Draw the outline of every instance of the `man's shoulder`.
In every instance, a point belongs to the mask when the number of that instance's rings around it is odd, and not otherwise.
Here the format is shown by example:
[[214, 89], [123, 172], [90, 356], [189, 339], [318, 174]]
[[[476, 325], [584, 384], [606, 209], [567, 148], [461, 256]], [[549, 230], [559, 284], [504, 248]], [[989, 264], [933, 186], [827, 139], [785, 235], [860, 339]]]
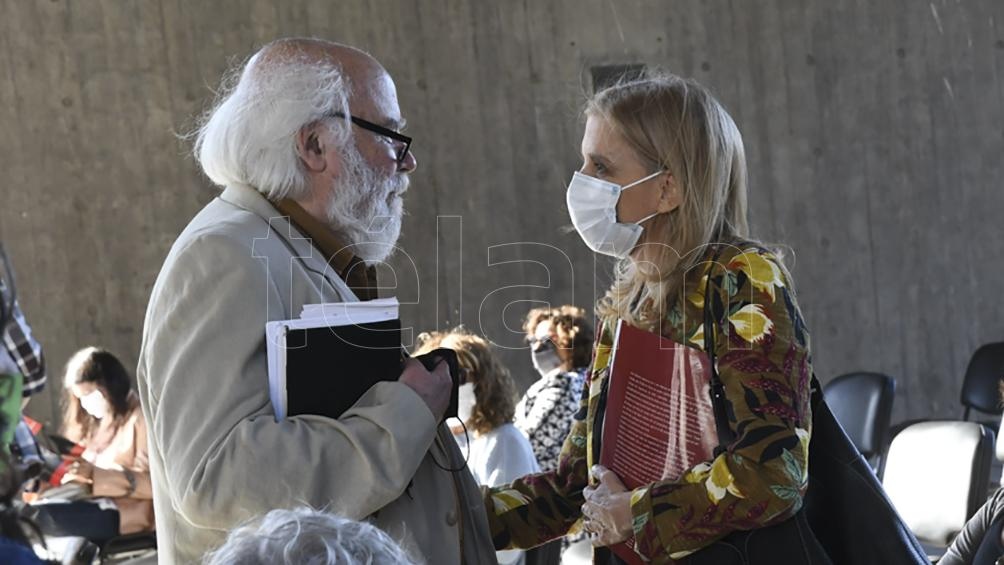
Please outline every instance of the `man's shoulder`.
[[268, 225], [266, 221], [256, 214], [217, 197], [208, 203], [187, 225], [175, 241], [172, 251], [186, 248], [197, 242], [206, 241], [230, 240], [236, 244], [251, 247], [255, 238], [267, 236]]
[[192, 219], [173, 243], [159, 273], [152, 292], [151, 301], [155, 302], [165, 294], [172, 297], [176, 290], [189, 288], [193, 281], [212, 280], [218, 281], [223, 277], [243, 273], [243, 277], [251, 277], [261, 269], [262, 263], [256, 256], [256, 239], [268, 237], [268, 222], [257, 215], [216, 197]]
[[270, 221], [253, 211], [241, 207], [218, 197], [209, 202], [189, 223], [175, 240], [164, 262], [163, 271], [171, 271], [179, 266], [193, 262], [200, 263], [211, 260], [219, 269], [237, 263], [251, 265], [260, 263], [260, 258], [273, 255], [284, 250], [276, 247], [278, 240], [270, 226]]

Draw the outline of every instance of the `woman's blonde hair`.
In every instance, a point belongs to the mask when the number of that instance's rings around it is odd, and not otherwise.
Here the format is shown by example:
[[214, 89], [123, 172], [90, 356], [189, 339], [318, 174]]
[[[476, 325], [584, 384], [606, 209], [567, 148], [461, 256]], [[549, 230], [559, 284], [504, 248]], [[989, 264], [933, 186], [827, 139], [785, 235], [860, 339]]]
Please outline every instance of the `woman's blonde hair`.
[[597, 304], [597, 313], [605, 322], [620, 318], [635, 326], [648, 329], [656, 328], [681, 292], [685, 274], [700, 261], [708, 243], [748, 238], [747, 205], [747, 172], [744, 147], [740, 132], [729, 114], [708, 90], [693, 80], [662, 72], [648, 72], [644, 76], [614, 85], [597, 93], [587, 102], [585, 116], [603, 119], [633, 148], [641, 162], [652, 172], [666, 170], [674, 176], [682, 193], [681, 205], [671, 212], [654, 217], [647, 225], [636, 257], [623, 259], [616, 266], [614, 283]]
[[480, 434], [486, 433], [513, 420], [518, 394], [509, 371], [496, 356], [489, 342], [479, 336], [470, 333], [461, 326], [448, 332], [427, 332], [419, 335], [416, 356], [441, 347], [451, 349], [457, 352], [458, 362], [468, 382], [473, 383], [476, 403], [469, 419], [464, 423], [470, 429]]

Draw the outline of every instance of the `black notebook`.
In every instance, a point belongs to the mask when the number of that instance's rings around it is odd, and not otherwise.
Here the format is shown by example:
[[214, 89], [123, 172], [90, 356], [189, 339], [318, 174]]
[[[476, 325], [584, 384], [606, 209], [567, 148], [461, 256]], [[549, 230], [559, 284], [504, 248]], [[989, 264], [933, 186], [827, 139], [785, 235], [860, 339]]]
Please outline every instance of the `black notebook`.
[[337, 418], [355, 403], [367, 390], [379, 381], [396, 381], [400, 376], [405, 353], [401, 345], [401, 331], [396, 298], [373, 301], [305, 306], [300, 319], [269, 322], [266, 326], [266, 335], [269, 370], [269, 391], [277, 421], [299, 414], [313, 414]]

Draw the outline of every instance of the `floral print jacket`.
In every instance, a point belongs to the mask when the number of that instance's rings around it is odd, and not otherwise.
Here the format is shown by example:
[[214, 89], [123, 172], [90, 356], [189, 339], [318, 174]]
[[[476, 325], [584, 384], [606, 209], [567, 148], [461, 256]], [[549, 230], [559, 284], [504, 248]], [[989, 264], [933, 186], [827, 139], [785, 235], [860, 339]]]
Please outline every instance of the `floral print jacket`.
[[[811, 363], [808, 334], [784, 270], [773, 253], [752, 244], [718, 244], [709, 249], [703, 262], [689, 272], [683, 289], [686, 299], [670, 308], [661, 332], [668, 338], [701, 351], [704, 346], [703, 313], [708, 276], [715, 320], [717, 364], [727, 397], [729, 423], [736, 439], [713, 460], [699, 463], [679, 479], [658, 482], [633, 490], [631, 498], [636, 551], [646, 562], [663, 563], [686, 556], [737, 530], [748, 530], [786, 520], [800, 508], [808, 477], [808, 447], [811, 429], [810, 398]], [[563, 446], [557, 470], [525, 477], [505, 486], [484, 490], [495, 548], [531, 547], [567, 533], [581, 517], [582, 489], [588, 484], [588, 470], [598, 459], [593, 431], [597, 421], [599, 400], [605, 389], [612, 346], [612, 327], [604, 327], [599, 333], [591, 370], [576, 419]]]
[[577, 369], [572, 371], [559, 371], [541, 378], [531, 385], [516, 408], [514, 424], [521, 431], [527, 435], [542, 471], [550, 471], [557, 468], [563, 442], [569, 433], [576, 413], [579, 409], [579, 404], [585, 380], [585, 369]]

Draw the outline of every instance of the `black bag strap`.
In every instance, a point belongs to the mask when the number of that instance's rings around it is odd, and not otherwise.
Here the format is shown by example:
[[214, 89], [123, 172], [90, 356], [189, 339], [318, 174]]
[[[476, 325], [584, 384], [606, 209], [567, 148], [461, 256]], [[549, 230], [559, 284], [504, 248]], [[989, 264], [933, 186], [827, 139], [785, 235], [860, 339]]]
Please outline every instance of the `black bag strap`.
[[703, 321], [705, 352], [709, 357], [710, 378], [709, 391], [712, 402], [718, 438], [718, 445], [714, 450], [715, 457], [726, 451], [729, 445], [734, 442], [735, 437], [729, 425], [728, 414], [724, 386], [718, 374], [715, 335], [715, 329], [720, 318], [714, 314], [714, 298], [711, 293], [711, 276], [721, 254], [721, 246], [716, 245], [707, 276], [704, 297]]

